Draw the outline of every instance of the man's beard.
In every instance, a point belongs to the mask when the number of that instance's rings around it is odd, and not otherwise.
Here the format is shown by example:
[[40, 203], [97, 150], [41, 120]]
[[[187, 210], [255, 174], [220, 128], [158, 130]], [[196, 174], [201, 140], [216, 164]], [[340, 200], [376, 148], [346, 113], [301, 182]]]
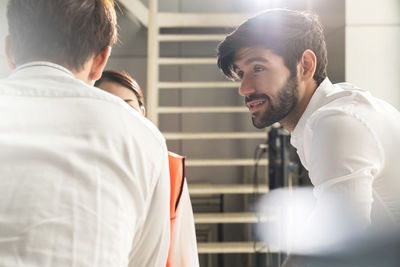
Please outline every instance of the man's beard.
[[259, 129], [267, 127], [273, 124], [282, 120], [294, 109], [297, 104], [298, 100], [298, 85], [297, 76], [293, 75], [287, 79], [285, 84], [278, 92], [277, 98], [278, 102], [276, 103], [271, 102], [271, 98], [266, 95], [266, 103], [268, 106], [263, 114], [253, 114], [252, 121], [254, 126]]

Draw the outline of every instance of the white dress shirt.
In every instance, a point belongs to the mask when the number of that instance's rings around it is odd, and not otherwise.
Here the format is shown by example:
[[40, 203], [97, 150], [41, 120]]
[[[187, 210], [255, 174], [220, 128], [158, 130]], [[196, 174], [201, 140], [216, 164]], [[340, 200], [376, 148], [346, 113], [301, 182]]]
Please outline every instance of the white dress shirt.
[[388, 103], [374, 97], [368, 92], [347, 83], [333, 85], [327, 77], [317, 89], [294, 130], [291, 137], [291, 143], [296, 148], [302, 163], [309, 172], [309, 176], [314, 187], [314, 194], [317, 200], [313, 219], [319, 222], [322, 227], [336, 227], [340, 230], [347, 218], [352, 218], [345, 223], [366, 226], [370, 224], [382, 226], [395, 226], [400, 224], [400, 113]]
[[0, 266], [78, 267], [129, 266], [142, 267], [165, 266], [169, 243], [169, 177], [166, 145], [163, 137], [154, 125], [117, 97], [85, 84], [63, 67], [46, 62], [34, 62], [19, 67], [6, 79], [0, 80]]

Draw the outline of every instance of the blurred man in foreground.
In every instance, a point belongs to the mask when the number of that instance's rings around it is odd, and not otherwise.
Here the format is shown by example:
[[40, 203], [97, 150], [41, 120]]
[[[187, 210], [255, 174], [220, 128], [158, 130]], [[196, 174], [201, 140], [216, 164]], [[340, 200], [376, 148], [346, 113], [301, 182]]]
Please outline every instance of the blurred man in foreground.
[[0, 112], [1, 116], [0, 153], [0, 266], [11, 266], [165, 266], [168, 252], [169, 236], [169, 179], [167, 155], [165, 140], [154, 125], [119, 99], [93, 87], [93, 83], [100, 77], [116, 38], [116, 17], [113, 0], [10, 0], [7, 9], [9, 35], [6, 40], [6, 53], [9, 66], [13, 71], [8, 78], [0, 81]]

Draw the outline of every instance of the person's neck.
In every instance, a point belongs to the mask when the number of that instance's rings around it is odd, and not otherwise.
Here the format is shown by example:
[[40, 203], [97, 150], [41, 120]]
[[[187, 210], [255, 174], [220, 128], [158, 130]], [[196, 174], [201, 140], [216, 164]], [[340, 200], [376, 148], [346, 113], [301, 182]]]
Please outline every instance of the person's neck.
[[73, 69], [71, 70], [70, 68], [70, 70], [74, 75], [76, 78], [91, 86], [93, 86], [95, 81], [94, 81], [91, 79], [90, 78], [91, 67], [93, 59], [89, 60], [88, 60], [82, 68], [78, 70]]
[[94, 81], [89, 79], [89, 71], [82, 70], [78, 71], [74, 70], [70, 70], [75, 77], [76, 78], [82, 81], [87, 84], [92, 86], [94, 83]]
[[298, 101], [296, 105], [292, 111], [281, 121], [280, 122], [283, 127], [290, 132], [293, 132], [299, 121], [301, 117], [305, 111], [310, 101], [318, 86], [317, 85], [316, 83], [313, 79], [303, 85], [299, 85], [305, 89], [299, 88], [299, 96]]

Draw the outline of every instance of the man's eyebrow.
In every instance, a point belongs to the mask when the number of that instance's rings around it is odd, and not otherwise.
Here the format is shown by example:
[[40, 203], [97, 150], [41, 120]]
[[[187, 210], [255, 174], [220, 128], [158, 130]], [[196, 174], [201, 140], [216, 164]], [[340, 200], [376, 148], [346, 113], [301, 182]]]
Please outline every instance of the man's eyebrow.
[[248, 65], [254, 62], [261, 62], [265, 63], [269, 62], [266, 58], [262, 57], [253, 57], [248, 59], [247, 59], [244, 64], [247, 65]]
[[[260, 62], [267, 63], [269, 62], [266, 58], [258, 56], [259, 57], [254, 57], [250, 58], [245, 61], [244, 65], [248, 65], [254, 62]], [[233, 64], [232, 67], [233, 71], [236, 72], [237, 72], [238, 69], [241, 69], [235, 64]]]

